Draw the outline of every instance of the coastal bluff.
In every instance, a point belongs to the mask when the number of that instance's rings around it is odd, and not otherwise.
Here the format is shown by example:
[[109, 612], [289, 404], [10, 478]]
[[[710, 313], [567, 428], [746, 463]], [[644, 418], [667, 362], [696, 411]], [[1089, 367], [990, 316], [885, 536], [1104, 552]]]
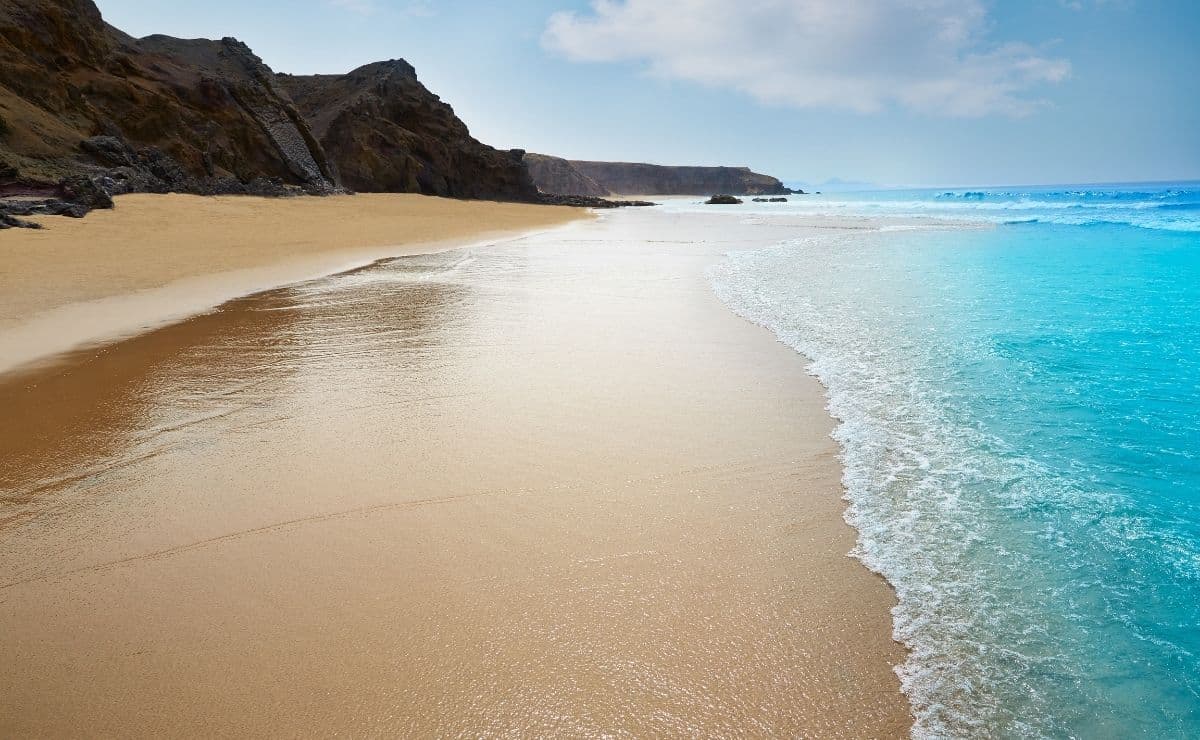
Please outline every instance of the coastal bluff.
[[603, 196], [615, 194], [672, 195], [710, 195], [714, 193], [727, 193], [741, 195], [786, 195], [792, 193], [778, 178], [754, 172], [746, 167], [672, 166], [639, 163], [572, 160], [532, 153], [526, 157], [533, 178], [539, 189], [548, 193]]
[[612, 195], [611, 191], [593, 179], [583, 174], [566, 159], [542, 154], [528, 153], [524, 159], [537, 188], [545, 193], [602, 197]]
[[539, 195], [522, 162], [523, 150], [499, 151], [474, 139], [452, 108], [420, 83], [414, 68], [402, 59], [368, 64], [343, 75], [277, 75], [278, 80], [300, 110], [339, 175], [339, 182], [352, 190], [366, 192], [417, 192], [450, 197], [533, 200]]
[[420, 84], [412, 67], [403, 61], [380, 62], [340, 75], [297, 77], [278, 75], [238, 39], [180, 39], [158, 35], [136, 39], [107, 24], [92, 0], [0, 0], [0, 197], [65, 197], [63, 182], [87, 177], [110, 195], [138, 192], [281, 195], [355, 190], [533, 201], [539, 198], [518, 150], [500, 151], [475, 140], [450, 107]]

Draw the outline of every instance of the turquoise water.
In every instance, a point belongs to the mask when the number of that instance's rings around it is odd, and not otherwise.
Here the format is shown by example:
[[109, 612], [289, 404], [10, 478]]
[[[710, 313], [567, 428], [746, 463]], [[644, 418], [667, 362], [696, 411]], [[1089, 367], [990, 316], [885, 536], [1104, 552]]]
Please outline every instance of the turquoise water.
[[[938, 190], [796, 199], [783, 210], [748, 210], [739, 217], [769, 221], [797, 212], [890, 217], [882, 229], [794, 239], [768, 250], [734, 253], [712, 273], [716, 291], [740, 313], [768, 328], [812, 361], [811, 369], [827, 386], [847, 471], [848, 519], [861, 533], [856, 555], [891, 581], [900, 597], [894, 616], [896, 634], [912, 651], [900, 674], [917, 716], [917, 737], [1200, 737], [1200, 185], [1175, 185], [1027, 190]], [[919, 230], [913, 216], [953, 219], [943, 227]]]

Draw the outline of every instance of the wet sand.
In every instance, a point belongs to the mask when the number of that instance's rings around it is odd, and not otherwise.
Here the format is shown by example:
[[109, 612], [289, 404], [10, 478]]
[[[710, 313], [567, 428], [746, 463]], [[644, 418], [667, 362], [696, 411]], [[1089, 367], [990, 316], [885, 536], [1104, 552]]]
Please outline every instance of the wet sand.
[[407, 194], [384, 194], [284, 199], [139, 194], [118, 197], [116, 209], [95, 211], [83, 220], [55, 217], [34, 218], [43, 230], [9, 230], [0, 239], [0, 372], [90, 342], [113, 339], [202, 311], [235, 297], [368, 263], [382, 257], [435, 251], [477, 240], [525, 233], [588, 217], [585, 210], [510, 203], [472, 202]]
[[710, 289], [703, 270], [730, 249], [759, 246], [769, 229], [748, 230], [702, 217], [623, 211], [525, 239], [398, 260], [225, 303], [220, 309], [37, 369], [0, 377], [0, 674], [0, 736], [44, 735], [759, 736], [899, 737], [911, 722], [892, 667], [904, 657], [890, 637], [892, 595], [883, 581], [846, 556], [855, 535], [841, 520], [840, 471], [822, 390], [796, 354], [725, 309]]

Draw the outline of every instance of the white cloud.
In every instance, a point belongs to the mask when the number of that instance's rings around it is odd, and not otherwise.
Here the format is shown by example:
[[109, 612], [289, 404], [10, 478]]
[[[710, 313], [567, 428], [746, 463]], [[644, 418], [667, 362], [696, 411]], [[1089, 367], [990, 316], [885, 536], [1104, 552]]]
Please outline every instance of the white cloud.
[[1028, 94], [1041, 84], [1061, 82], [1071, 73], [1068, 61], [1048, 57], [1026, 43], [989, 44], [987, 10], [982, 0], [758, 0], [747, 4], [718, 0], [594, 0], [590, 13], [560, 12], [550, 17], [542, 39], [545, 47], [575, 62], [644, 62], [652, 75], [742, 91], [767, 104], [847, 109], [869, 113], [895, 104], [923, 112], [955, 116], [1026, 115], [1044, 103]]

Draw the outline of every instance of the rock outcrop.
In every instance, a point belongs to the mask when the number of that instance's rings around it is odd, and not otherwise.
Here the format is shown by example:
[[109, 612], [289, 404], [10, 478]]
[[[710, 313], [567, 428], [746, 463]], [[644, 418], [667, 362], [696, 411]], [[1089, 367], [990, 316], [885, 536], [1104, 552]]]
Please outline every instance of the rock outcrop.
[[328, 161], [299, 112], [275, 82], [273, 72], [237, 39], [183, 40], [162, 36], [134, 39], [105, 24], [92, 0], [0, 0], [0, 110], [7, 132], [0, 141], [0, 159], [17, 174], [0, 181], [0, 194], [55, 184], [69, 176], [106, 177], [110, 191], [252, 192], [255, 185], [278, 181], [303, 192], [328, 193], [336, 188]]
[[[74, 196], [80, 177], [89, 178], [107, 195], [131, 192], [246, 193], [265, 195], [323, 194], [342, 190], [416, 192], [455, 197], [534, 201], [540, 197], [524, 165], [521, 150], [498, 151], [475, 140], [453, 110], [420, 84], [412, 67], [402, 61], [380, 62], [343, 75], [296, 77], [276, 74], [235, 38], [186, 40], [156, 35], [137, 40], [106, 24], [92, 0], [0, 0], [0, 200], [12, 196], [49, 200]], [[24, 210], [26, 205], [0, 203], [0, 211]], [[73, 177], [77, 186], [65, 193], [61, 183]]]
[[605, 197], [611, 195], [610, 191], [591, 178], [583, 174], [566, 159], [540, 154], [530, 153], [525, 156], [525, 161], [534, 182], [541, 193], [580, 196]]
[[41, 229], [40, 225], [36, 223], [23, 220], [18, 218], [2, 209], [0, 209], [0, 229], [20, 228]]
[[413, 67], [401, 59], [368, 64], [343, 75], [276, 76], [312, 126], [312, 130], [328, 154], [346, 187], [363, 192], [416, 192], [449, 197], [536, 200], [537, 190], [522, 164], [523, 150], [500, 151], [476, 141], [451, 107], [421, 85]]
[[719, 194], [717, 195], [713, 195], [704, 203], [708, 205], [735, 205], [742, 204], [744, 201], [734, 196], [726, 194]]
[[543, 204], [576, 207], [608, 209], [626, 207], [648, 207], [660, 205], [657, 203], [648, 201], [628, 199], [620, 199], [616, 200], [603, 198], [596, 196], [543, 194], [539, 196], [538, 202]]
[[669, 195], [704, 195], [714, 193], [728, 193], [742, 195], [786, 195], [792, 193], [781, 181], [773, 177], [756, 173], [745, 167], [714, 167], [666, 166], [638, 163], [604, 162], [571, 160], [570, 165], [583, 176], [589, 178], [613, 194]]

